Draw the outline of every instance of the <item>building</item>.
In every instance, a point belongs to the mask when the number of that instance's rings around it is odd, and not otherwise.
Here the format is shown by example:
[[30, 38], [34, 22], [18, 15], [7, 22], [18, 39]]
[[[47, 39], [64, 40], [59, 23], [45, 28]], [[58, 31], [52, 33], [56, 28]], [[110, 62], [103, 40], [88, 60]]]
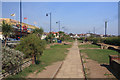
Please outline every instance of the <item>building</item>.
[[52, 32], [52, 34], [56, 37], [54, 38], [59, 38], [59, 32]]
[[[32, 33], [33, 30], [37, 28], [39, 28], [33, 25], [25, 24], [27, 23], [22, 23], [21, 31], [20, 28], [20, 22], [9, 18], [0, 18], [0, 23], [1, 25], [3, 20], [4, 21], [9, 24], [11, 24], [14, 29], [14, 31], [15, 35], [12, 35], [11, 38], [20, 38], [18, 37], [22, 36]], [[0, 32], [0, 38], [3, 39], [2, 30]], [[22, 35], [21, 36], [21, 34], [22, 34]]]
[[41, 37], [42, 40], [46, 38], [48, 34], [49, 33], [44, 32]]
[[86, 34], [78, 34], [79, 37], [85, 37]]

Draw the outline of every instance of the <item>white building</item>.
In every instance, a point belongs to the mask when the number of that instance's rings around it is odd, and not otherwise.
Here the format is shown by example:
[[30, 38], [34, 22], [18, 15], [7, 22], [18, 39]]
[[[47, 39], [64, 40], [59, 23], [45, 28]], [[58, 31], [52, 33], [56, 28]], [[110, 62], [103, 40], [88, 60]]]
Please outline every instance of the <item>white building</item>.
[[90, 37], [91, 35], [92, 34], [88, 33], [87, 32], [86, 37]]
[[45, 34], [43, 34], [41, 38], [42, 40], [46, 38], [48, 36]]
[[0, 38], [2, 41], [4, 37], [3, 36], [1, 31], [0, 33]]

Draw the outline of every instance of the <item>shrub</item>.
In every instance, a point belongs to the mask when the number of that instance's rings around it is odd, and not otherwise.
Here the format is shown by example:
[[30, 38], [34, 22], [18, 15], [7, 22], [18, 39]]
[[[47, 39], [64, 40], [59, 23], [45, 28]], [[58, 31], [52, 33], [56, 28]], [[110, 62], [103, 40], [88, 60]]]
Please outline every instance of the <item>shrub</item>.
[[80, 40], [84, 41], [85, 39], [85, 37], [82, 37], [77, 39]]
[[2, 48], [2, 70], [5, 72], [7, 72], [17, 69], [20, 64], [22, 63], [23, 57], [23, 53], [19, 51], [13, 49], [7, 48]]
[[103, 42], [107, 44], [113, 45], [120, 46], [120, 37], [110, 37], [103, 40]]
[[70, 35], [62, 34], [64, 35], [60, 37], [59, 40], [66, 41], [72, 40], [74, 39], [69, 36]]
[[33, 32], [33, 33], [37, 34], [38, 37], [41, 37], [44, 31], [42, 28], [36, 28], [38, 29], [34, 29]]
[[94, 44], [99, 43], [101, 42], [101, 38], [93, 38], [93, 42]]
[[120, 46], [120, 37], [108, 37], [104, 38], [96, 37], [92, 38], [94, 37], [90, 37], [86, 39], [89, 41], [93, 41], [94, 44], [99, 43], [103, 43], [113, 45]]
[[40, 38], [35, 34], [32, 34], [28, 35], [28, 36], [21, 39], [20, 44], [17, 45], [16, 49], [22, 51], [25, 55], [25, 57], [31, 57], [32, 59], [32, 63], [35, 64], [36, 62], [36, 56], [38, 55], [42, 55], [44, 48], [45, 50], [45, 46], [46, 42], [44, 40], [40, 40]]

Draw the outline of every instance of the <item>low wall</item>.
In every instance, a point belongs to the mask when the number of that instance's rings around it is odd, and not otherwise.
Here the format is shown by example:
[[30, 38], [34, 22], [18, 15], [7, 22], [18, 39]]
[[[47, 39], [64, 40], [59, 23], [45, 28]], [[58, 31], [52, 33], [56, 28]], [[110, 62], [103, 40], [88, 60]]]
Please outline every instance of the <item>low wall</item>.
[[32, 60], [30, 59], [26, 60], [23, 62], [24, 63], [17, 67], [19, 68], [12, 70], [10, 70], [9, 73], [7, 72], [0, 74], [0, 79], [5, 78], [10, 75], [14, 75], [18, 73], [24, 69], [24, 68], [28, 67], [32, 64]]
[[111, 67], [119, 77], [120, 75], [120, 57], [119, 59], [118, 55], [110, 55], [109, 58], [109, 62], [111, 63], [109, 63]]

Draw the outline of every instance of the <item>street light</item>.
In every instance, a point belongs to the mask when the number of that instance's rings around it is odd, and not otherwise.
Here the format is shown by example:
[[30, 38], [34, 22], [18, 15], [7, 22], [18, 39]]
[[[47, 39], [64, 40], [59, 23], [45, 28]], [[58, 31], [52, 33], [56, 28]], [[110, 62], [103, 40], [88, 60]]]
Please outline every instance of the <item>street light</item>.
[[63, 31], [64, 33], [65, 31], [65, 27], [62, 27]]
[[21, 0], [20, 1], [20, 39], [22, 36], [22, 4]]
[[60, 21], [59, 21], [55, 23], [58, 24], [59, 24], [59, 32], [60, 30]]
[[50, 13], [46, 13], [46, 16], [49, 16], [50, 14], [50, 33], [51, 31], [51, 11]]
[[[51, 34], [51, 11], [50, 13], [46, 13], [46, 16], [49, 16], [50, 14], [50, 36]], [[50, 38], [50, 44], [52, 42], [52, 38]]]
[[[20, 39], [22, 36], [22, 30], [21, 32], [22, 28], [22, 4], [21, 0], [20, 1]], [[22, 69], [21, 64], [22, 64], [20, 60], [20, 71], [22, 71]]]

